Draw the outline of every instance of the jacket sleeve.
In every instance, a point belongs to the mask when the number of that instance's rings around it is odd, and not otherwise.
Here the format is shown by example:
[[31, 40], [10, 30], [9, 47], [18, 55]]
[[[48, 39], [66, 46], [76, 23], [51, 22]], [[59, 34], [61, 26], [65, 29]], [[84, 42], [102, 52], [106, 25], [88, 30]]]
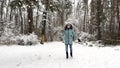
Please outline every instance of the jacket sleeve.
[[73, 34], [75, 40], [79, 38], [78, 37], [76, 33], [72, 30], [72, 34]]

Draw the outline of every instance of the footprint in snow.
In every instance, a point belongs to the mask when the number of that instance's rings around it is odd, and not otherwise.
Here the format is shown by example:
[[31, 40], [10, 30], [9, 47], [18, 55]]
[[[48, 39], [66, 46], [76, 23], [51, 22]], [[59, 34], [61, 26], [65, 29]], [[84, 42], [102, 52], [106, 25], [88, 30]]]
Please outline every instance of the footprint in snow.
[[22, 64], [20, 63], [19, 63], [15, 66], [20, 66]]
[[114, 49], [115, 51], [119, 51], [119, 49]]

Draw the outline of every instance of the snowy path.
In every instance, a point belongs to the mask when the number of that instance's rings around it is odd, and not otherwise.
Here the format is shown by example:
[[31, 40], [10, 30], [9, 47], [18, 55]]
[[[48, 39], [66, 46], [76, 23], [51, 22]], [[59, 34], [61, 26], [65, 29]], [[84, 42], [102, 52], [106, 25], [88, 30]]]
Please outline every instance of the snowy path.
[[0, 68], [120, 68], [120, 47], [106, 47], [102, 48], [94, 47], [86, 47], [79, 44], [74, 43], [73, 50], [74, 48], [74, 58], [72, 59], [65, 59], [65, 55], [64, 44], [60, 42], [54, 42], [52, 43], [46, 43], [46, 44], [42, 46], [38, 45], [34, 46], [2, 46], [0, 48]]

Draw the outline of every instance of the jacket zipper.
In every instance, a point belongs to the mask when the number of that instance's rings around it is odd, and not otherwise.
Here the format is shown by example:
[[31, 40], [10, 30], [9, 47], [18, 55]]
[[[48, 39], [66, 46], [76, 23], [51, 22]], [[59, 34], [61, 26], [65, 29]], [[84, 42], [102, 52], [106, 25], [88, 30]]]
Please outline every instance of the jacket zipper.
[[68, 45], [69, 43], [69, 28], [68, 30]]

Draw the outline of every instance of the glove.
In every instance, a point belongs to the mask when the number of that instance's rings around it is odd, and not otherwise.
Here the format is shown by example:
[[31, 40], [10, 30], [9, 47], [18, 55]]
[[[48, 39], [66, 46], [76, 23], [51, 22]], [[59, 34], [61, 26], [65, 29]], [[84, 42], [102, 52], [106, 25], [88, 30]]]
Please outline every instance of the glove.
[[79, 40], [78, 38], [78, 42], [81, 42], [80, 38]]

